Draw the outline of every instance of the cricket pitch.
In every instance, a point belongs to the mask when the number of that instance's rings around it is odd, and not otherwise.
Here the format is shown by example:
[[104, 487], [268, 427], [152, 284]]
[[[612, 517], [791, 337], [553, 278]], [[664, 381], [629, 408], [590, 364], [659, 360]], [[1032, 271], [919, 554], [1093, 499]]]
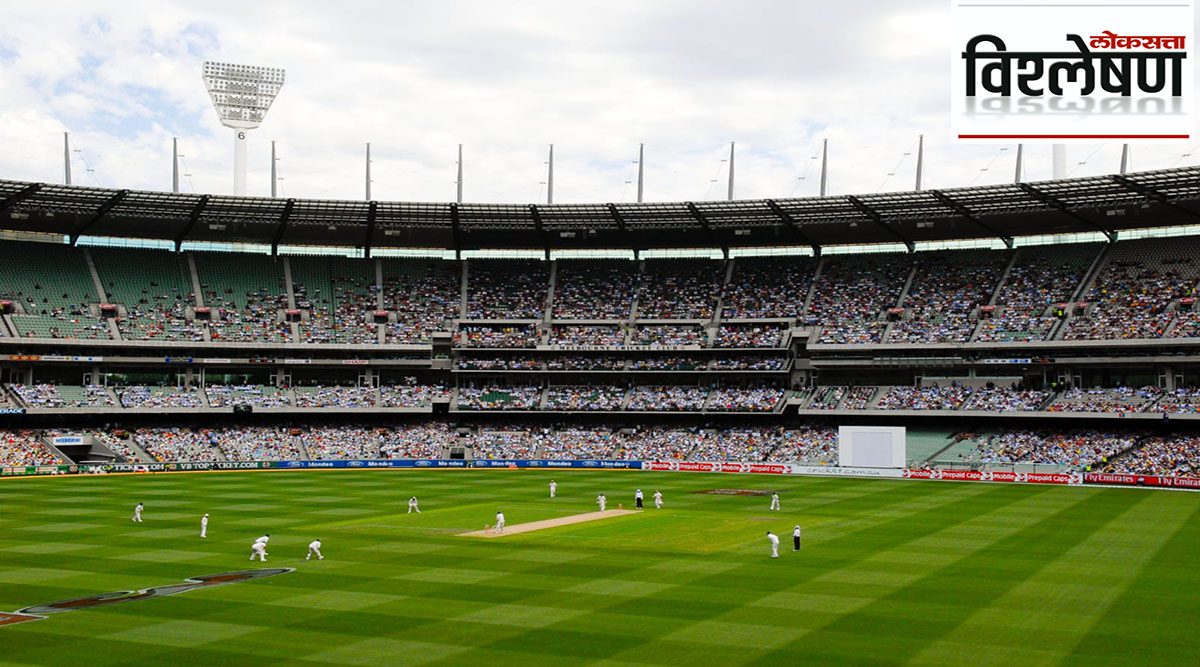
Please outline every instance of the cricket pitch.
[[495, 532], [492, 527], [485, 530], [462, 533], [458, 536], [494, 538], [546, 529], [561, 526], [598, 520], [623, 515], [639, 513], [639, 510], [626, 510], [618, 509], [592, 512], [545, 520], [506, 526], [503, 533]]

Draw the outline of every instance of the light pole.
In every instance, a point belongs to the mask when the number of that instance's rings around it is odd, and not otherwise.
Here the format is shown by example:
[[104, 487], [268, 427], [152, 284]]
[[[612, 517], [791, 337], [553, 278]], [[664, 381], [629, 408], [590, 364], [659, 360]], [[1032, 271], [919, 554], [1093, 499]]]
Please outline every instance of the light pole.
[[267, 112], [284, 83], [285, 73], [283, 69], [210, 62], [205, 62], [203, 68], [203, 78], [221, 124], [235, 130], [234, 179], [234, 195], [241, 196], [246, 195], [246, 131], [260, 126]]

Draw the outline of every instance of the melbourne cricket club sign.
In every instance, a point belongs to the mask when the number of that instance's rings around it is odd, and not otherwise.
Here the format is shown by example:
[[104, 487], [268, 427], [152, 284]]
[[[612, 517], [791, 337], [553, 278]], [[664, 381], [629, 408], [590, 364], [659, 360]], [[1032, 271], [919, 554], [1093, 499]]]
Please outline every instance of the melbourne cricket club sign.
[[1071, 0], [1022, 4], [953, 0], [953, 24], [951, 34], [951, 125], [955, 140], [1007, 143], [1075, 143], [1161, 141], [1190, 141], [1195, 135], [1193, 56], [1190, 51], [1194, 43], [1194, 0], [1128, 0], [1117, 5]]
[[199, 576], [185, 579], [183, 583], [155, 587], [137, 591], [118, 591], [26, 607], [11, 613], [0, 612], [0, 626], [11, 625], [45, 619], [48, 614], [85, 609], [92, 609], [103, 606], [175, 595], [193, 590], [269, 577], [294, 571], [294, 568], [264, 568], [258, 569]]

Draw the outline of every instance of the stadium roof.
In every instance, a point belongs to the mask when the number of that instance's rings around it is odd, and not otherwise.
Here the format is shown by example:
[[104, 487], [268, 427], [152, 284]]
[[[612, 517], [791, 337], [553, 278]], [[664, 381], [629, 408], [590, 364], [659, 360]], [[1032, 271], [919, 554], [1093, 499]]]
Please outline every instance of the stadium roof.
[[1110, 236], [1119, 230], [1192, 224], [1200, 218], [1200, 166], [1128, 174], [951, 189], [803, 198], [659, 203], [529, 204], [430, 203], [260, 198], [136, 191], [0, 180], [0, 229], [60, 234], [75, 242], [81, 235], [192, 241], [377, 248], [512, 249], [555, 249], [813, 246], [886, 243], [981, 239], [1098, 231]]

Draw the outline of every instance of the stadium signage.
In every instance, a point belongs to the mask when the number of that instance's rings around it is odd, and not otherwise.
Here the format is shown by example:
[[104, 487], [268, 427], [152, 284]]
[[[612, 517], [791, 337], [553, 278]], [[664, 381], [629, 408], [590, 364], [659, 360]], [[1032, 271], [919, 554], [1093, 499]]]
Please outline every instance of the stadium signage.
[[554, 351], [624, 351], [631, 350], [658, 351], [690, 351], [704, 349], [699, 345], [634, 345], [630, 346], [622, 345], [537, 345], [535, 349]]
[[83, 444], [83, 438], [80, 436], [58, 436], [52, 438], [52, 444], [56, 445], [76, 445]]
[[842, 467], [836, 466], [811, 466], [795, 465], [792, 470], [792, 474], [811, 475], [822, 475], [856, 477], [893, 478], [901, 477], [902, 470], [883, 468]]
[[1086, 473], [1083, 480], [1088, 483], [1147, 486], [1158, 487], [1167, 487], [1200, 489], [1200, 479], [1194, 478], [1145, 475], [1113, 474], [1107, 473]]
[[193, 590], [228, 584], [254, 580], [291, 572], [295, 568], [265, 568], [259, 569], [198, 576], [185, 579], [184, 583], [149, 588], [136, 591], [118, 591], [30, 606], [11, 613], [0, 612], [0, 626], [11, 625], [44, 619], [50, 614], [70, 611], [90, 609], [133, 601], [150, 599], [179, 594]]
[[1046, 4], [1022, 5], [953, 0], [951, 71], [951, 127], [957, 140], [1036, 143], [1086, 142], [1099, 140], [1140, 141], [1188, 140], [1194, 132], [1194, 60], [1188, 52], [1194, 42], [1194, 3], [1190, 0], [1171, 3]]

